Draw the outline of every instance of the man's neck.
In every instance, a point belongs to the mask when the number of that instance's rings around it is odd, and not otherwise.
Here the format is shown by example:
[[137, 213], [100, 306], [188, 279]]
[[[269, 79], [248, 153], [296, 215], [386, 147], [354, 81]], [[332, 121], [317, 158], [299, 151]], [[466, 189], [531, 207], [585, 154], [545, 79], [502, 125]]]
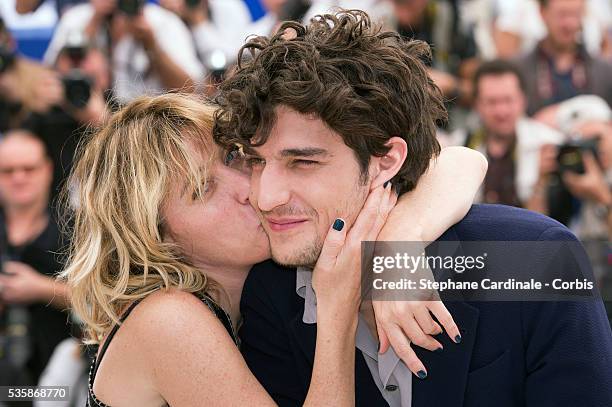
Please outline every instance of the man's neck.
[[488, 131], [486, 131], [486, 144], [487, 154], [492, 158], [496, 159], [504, 157], [514, 145], [516, 138], [516, 133], [510, 134], [504, 134]]
[[46, 223], [48, 217], [46, 200], [41, 200], [28, 205], [18, 206], [7, 206], [3, 208], [6, 221], [9, 242], [16, 244], [20, 244], [27, 240], [40, 231]]
[[567, 72], [571, 70], [575, 63], [578, 53], [579, 45], [575, 43], [571, 45], [564, 45], [558, 44], [551, 39], [548, 38], [543, 41], [542, 45], [546, 53], [551, 57], [558, 72]]

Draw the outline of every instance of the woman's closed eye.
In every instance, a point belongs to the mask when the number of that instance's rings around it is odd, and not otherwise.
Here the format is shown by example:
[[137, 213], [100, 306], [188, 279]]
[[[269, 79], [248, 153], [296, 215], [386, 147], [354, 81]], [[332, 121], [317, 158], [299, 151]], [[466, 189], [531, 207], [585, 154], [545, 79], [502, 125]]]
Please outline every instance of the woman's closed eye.
[[201, 187], [195, 190], [192, 195], [192, 200], [194, 201], [199, 198], [201, 198], [199, 199], [205, 198], [210, 195], [214, 189], [215, 185], [215, 181], [214, 178], [213, 178], [205, 180], [202, 184]]

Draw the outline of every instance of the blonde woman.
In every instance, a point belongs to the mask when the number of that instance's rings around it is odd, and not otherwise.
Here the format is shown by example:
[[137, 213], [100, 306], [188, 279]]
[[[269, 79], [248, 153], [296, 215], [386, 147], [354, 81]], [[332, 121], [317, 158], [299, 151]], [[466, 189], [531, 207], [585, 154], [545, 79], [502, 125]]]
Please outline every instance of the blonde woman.
[[[215, 107], [192, 97], [172, 94], [139, 98], [112, 116], [88, 142], [80, 154], [71, 178], [78, 203], [73, 214], [73, 241], [68, 265], [62, 276], [71, 285], [73, 308], [85, 322], [87, 340], [101, 345], [90, 375], [90, 406], [184, 406], [275, 405], [272, 399], [253, 376], [240, 355], [235, 331], [240, 319], [238, 306], [244, 281], [252, 265], [270, 257], [268, 240], [249, 201], [249, 174], [243, 170], [236, 151], [222, 152], [213, 144], [211, 132]], [[390, 187], [373, 189], [356, 223], [347, 231], [339, 221], [330, 226], [322, 257], [315, 267], [313, 284], [317, 291], [318, 308], [317, 353], [306, 405], [352, 405], [354, 401], [354, 363], [355, 333], [360, 291], [357, 259], [360, 240], [375, 240], [389, 212], [407, 214], [401, 229], [386, 228], [385, 238], [406, 238], [395, 231], [411, 226], [423, 240], [433, 240], [466, 213], [485, 172], [481, 157], [462, 149], [444, 151], [416, 188], [393, 208], [396, 198]], [[341, 275], [345, 282], [343, 290], [334, 290], [332, 285]]]

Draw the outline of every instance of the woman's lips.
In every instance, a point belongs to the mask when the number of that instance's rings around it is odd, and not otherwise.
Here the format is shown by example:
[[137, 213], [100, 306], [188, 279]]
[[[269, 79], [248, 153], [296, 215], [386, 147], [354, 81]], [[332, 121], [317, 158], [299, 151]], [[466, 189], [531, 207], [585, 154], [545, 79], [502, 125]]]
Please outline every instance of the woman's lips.
[[271, 230], [275, 232], [280, 232], [289, 230], [294, 229], [302, 225], [308, 221], [304, 219], [302, 220], [290, 220], [276, 221], [266, 220]]

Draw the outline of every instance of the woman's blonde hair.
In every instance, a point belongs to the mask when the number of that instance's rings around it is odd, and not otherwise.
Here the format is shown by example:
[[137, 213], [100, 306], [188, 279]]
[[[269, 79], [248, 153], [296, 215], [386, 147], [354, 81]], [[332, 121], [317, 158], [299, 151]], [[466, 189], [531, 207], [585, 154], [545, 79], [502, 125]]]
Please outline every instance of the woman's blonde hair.
[[215, 108], [197, 97], [178, 94], [167, 94], [160, 96], [139, 98], [112, 115], [104, 125], [87, 140], [81, 148], [65, 193], [65, 202], [72, 201], [67, 218], [70, 226], [71, 244], [66, 268], [59, 276], [69, 284], [73, 309], [86, 325], [85, 338], [88, 343], [99, 343], [111, 327], [118, 322], [119, 313], [130, 303], [161, 289], [175, 288], [189, 292], [206, 292], [217, 291], [214, 283], [189, 263], [175, 245], [163, 240], [161, 210], [172, 182], [186, 182], [186, 187], [201, 197], [206, 179], [217, 151], [211, 136]]

